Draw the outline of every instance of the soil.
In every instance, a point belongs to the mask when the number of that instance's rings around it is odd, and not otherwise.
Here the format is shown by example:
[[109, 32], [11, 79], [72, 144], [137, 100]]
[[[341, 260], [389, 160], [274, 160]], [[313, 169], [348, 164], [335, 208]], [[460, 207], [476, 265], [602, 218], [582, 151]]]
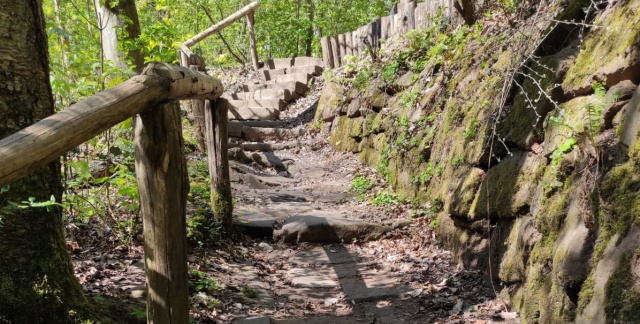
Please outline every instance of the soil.
[[[392, 192], [374, 170], [361, 164], [356, 155], [335, 151], [327, 143], [328, 129], [315, 129], [311, 123], [321, 88], [319, 82], [306, 97], [296, 101], [282, 117], [290, 122], [285, 128], [302, 127], [307, 129], [306, 135], [294, 140], [298, 144], [290, 149], [274, 152], [288, 167], [289, 175], [278, 174], [277, 170], [256, 165], [232, 165], [232, 185], [236, 201], [235, 210], [277, 215], [282, 219], [306, 211], [331, 212], [350, 219], [388, 225], [393, 229], [378, 240], [349, 243], [286, 243], [239, 234], [214, 245], [190, 249], [189, 261], [191, 288], [191, 315], [193, 323], [229, 323], [253, 317], [256, 323], [519, 323], [518, 313], [510, 311], [508, 302], [497, 296], [483, 271], [468, 271], [453, 259], [451, 253], [443, 248], [433, 230], [428, 215], [400, 197], [377, 205], [372, 201], [384, 190]], [[112, 233], [84, 244], [70, 238], [76, 273], [90, 300], [102, 314], [116, 323], [146, 323], [144, 295], [145, 284], [143, 251], [141, 238], [124, 242]], [[362, 195], [350, 190], [355, 177], [370, 179], [375, 186]], [[246, 181], [247, 174], [259, 181]]]

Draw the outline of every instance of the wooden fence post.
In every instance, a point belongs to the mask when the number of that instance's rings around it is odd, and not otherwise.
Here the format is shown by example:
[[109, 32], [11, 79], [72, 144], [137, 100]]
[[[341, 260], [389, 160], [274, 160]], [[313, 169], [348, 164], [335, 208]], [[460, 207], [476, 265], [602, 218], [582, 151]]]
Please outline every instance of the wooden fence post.
[[247, 14], [247, 23], [249, 30], [250, 51], [251, 51], [252, 64], [255, 71], [259, 70], [258, 69], [258, 57], [256, 45], [256, 42], [254, 26], [254, 11], [251, 11], [251, 12]]
[[[191, 114], [194, 121], [194, 134], [199, 148], [202, 153], [206, 152], [206, 145], [205, 143], [206, 139], [205, 132], [206, 134], [205, 119], [204, 104], [204, 100], [198, 99], [194, 99], [189, 102], [191, 110]], [[198, 71], [198, 66], [190, 66], [190, 70]]]
[[397, 34], [405, 34], [409, 31], [415, 29], [415, 11], [416, 5], [415, 1], [406, 0], [402, 0], [398, 5], [398, 13], [396, 16], [396, 22], [395, 22]]
[[335, 67], [333, 57], [333, 53], [331, 45], [330, 38], [325, 36], [321, 38], [321, 44], [323, 55], [323, 57], [325, 68], [333, 68]]
[[333, 56], [334, 67], [340, 67], [342, 64], [342, 55], [340, 51], [339, 41], [337, 36], [331, 36], [329, 37]]
[[224, 231], [225, 235], [229, 235], [232, 231], [232, 214], [233, 210], [228, 157], [228, 108], [229, 102], [225, 99], [217, 99], [215, 100], [207, 100], [205, 104], [206, 135], [207, 141], [209, 171], [211, 183], [211, 204], [214, 216]]
[[143, 224], [145, 263], [147, 282], [147, 322], [156, 324], [171, 323], [189, 323], [186, 222], [186, 204], [189, 187], [187, 167], [184, 155], [179, 104], [174, 100], [146, 110], [136, 117], [134, 129], [135, 157], [135, 166]]

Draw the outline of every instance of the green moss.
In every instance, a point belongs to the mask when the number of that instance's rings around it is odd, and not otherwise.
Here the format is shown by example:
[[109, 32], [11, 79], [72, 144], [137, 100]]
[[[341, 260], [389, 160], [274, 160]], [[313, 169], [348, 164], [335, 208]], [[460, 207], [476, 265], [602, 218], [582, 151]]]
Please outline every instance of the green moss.
[[595, 267], [584, 282], [580, 291], [578, 298], [577, 312], [580, 313], [584, 310], [589, 303], [593, 297], [594, 293], [595, 279]]
[[640, 59], [637, 55], [620, 55], [640, 46], [640, 36], [638, 30], [640, 30], [640, 3], [636, 1], [629, 1], [614, 7], [611, 12], [596, 19], [594, 25], [607, 26], [607, 28], [595, 28], [590, 31], [581, 47], [583, 49], [576, 59], [575, 64], [570, 67], [563, 82], [563, 89], [588, 91], [594, 78], [605, 71], [614, 71], [623, 66], [632, 66], [639, 63]]
[[612, 274], [605, 287], [605, 299], [604, 308], [606, 315], [607, 323], [636, 323], [640, 322], [640, 313], [637, 312], [640, 307], [640, 288], [630, 284], [634, 282], [634, 276], [631, 270], [631, 263], [633, 258], [630, 253], [624, 253], [621, 258], [617, 269]]

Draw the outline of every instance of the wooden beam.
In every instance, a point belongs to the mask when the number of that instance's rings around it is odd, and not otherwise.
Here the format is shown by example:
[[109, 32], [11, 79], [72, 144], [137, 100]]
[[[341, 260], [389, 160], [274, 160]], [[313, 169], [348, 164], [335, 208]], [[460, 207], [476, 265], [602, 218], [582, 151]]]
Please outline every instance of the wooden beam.
[[214, 216], [224, 231], [225, 235], [230, 235], [232, 231], [232, 214], [233, 210], [228, 157], [228, 108], [229, 104], [226, 99], [218, 99], [214, 101], [208, 100], [205, 104], [206, 135], [210, 178], [211, 186], [211, 205]]
[[211, 35], [216, 33], [248, 14], [254, 12], [260, 5], [260, 1], [256, 1], [244, 7], [235, 13], [216, 24], [205, 30], [186, 41], [182, 44], [189, 48], [193, 46]]
[[342, 55], [340, 51], [339, 41], [337, 36], [330, 36], [329, 39], [331, 46], [332, 53], [333, 57], [334, 67], [338, 67], [342, 66]]
[[66, 152], [91, 139], [107, 129], [152, 107], [167, 99], [188, 99], [193, 98], [214, 99], [222, 95], [223, 89], [220, 80], [185, 68], [156, 63], [152, 63], [146, 67], [142, 74], [114, 87], [83, 100], [0, 141], [0, 187], [11, 183], [27, 175], [36, 169], [61, 156]]
[[247, 14], [247, 23], [249, 30], [249, 35], [250, 47], [252, 63], [254, 70], [257, 71], [258, 69], [258, 62], [259, 64], [257, 49], [255, 33], [254, 26], [254, 13], [253, 11]]
[[145, 110], [136, 116], [134, 126], [135, 166], [143, 224], [145, 267], [147, 282], [147, 323], [189, 323], [189, 312], [187, 261], [186, 216], [186, 204], [189, 187], [188, 172], [183, 149], [184, 145], [182, 135], [180, 110], [178, 101], [173, 100]]

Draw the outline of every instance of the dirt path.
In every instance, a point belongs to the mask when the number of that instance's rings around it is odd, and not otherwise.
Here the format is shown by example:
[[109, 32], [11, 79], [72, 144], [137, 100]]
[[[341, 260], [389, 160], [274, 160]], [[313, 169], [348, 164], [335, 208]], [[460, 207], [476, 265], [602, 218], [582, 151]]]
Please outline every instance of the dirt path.
[[[355, 155], [334, 151], [327, 143], [328, 134], [309, 130], [314, 104], [320, 95], [316, 89], [309, 97], [300, 99], [283, 117], [289, 121], [283, 128], [304, 128], [304, 135], [291, 140], [292, 148], [260, 155], [265, 159], [280, 161], [287, 169], [256, 164], [231, 163], [236, 216], [247, 234], [216, 248], [191, 249], [189, 257], [191, 287], [191, 315], [194, 323], [520, 323], [517, 314], [508, 311], [508, 305], [496, 298], [481, 272], [466, 271], [452, 260], [451, 253], [441, 247], [427, 220], [413, 215], [413, 208], [408, 203], [394, 202], [379, 205], [371, 204], [372, 197], [385, 188], [380, 179], [363, 200], [350, 190], [355, 177], [376, 179], [375, 171], [361, 165]], [[145, 323], [145, 282], [141, 238], [127, 246], [116, 240], [77, 251], [74, 257], [77, 275], [91, 300], [103, 309], [105, 314], [118, 323]], [[378, 240], [364, 241], [374, 233]]]

